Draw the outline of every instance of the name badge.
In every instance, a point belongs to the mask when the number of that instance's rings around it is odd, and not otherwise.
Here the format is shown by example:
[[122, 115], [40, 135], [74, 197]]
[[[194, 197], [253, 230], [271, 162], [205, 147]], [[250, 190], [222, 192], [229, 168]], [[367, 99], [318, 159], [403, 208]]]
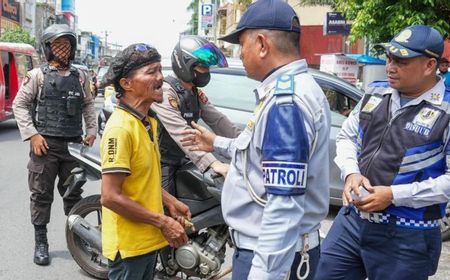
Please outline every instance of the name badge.
[[437, 120], [440, 115], [440, 111], [430, 108], [422, 108], [420, 112], [415, 116], [412, 122], [407, 122], [405, 128], [407, 130], [416, 133], [420, 135], [428, 136], [430, 133]]

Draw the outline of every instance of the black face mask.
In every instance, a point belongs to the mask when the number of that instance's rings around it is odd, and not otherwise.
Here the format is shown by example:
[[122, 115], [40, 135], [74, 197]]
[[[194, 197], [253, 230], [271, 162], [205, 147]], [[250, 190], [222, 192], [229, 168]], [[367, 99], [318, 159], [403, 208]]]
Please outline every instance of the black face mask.
[[205, 73], [201, 73], [197, 71], [194, 70], [195, 77], [192, 81], [193, 84], [197, 87], [202, 87], [206, 86], [209, 82], [211, 77], [209, 72]]

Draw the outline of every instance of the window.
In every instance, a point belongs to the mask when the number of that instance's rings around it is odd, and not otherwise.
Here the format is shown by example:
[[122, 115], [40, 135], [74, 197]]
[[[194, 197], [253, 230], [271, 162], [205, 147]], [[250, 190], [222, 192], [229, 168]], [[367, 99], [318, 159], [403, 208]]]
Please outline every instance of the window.
[[252, 112], [255, 107], [255, 96], [251, 91], [256, 88], [259, 82], [250, 79], [245, 76], [239, 75], [234, 75], [219, 73], [211, 73], [211, 81], [204, 89], [205, 93], [208, 97], [211, 103], [216, 106], [239, 110]]
[[10, 98], [10, 75], [10, 65], [9, 67], [10, 59], [10, 53], [2, 51], [1, 54], [1, 58], [3, 65], [2, 65], [5, 84], [5, 98], [8, 99]]
[[336, 88], [331, 88], [326, 86], [322, 86], [322, 88], [329, 103], [331, 111], [336, 112], [343, 115], [347, 117], [356, 104], [356, 102], [335, 89]]
[[26, 76], [27, 72], [33, 69], [32, 57], [24, 54], [20, 54], [16, 53], [15, 56], [16, 56], [16, 60], [18, 75], [20, 79], [21, 79]]

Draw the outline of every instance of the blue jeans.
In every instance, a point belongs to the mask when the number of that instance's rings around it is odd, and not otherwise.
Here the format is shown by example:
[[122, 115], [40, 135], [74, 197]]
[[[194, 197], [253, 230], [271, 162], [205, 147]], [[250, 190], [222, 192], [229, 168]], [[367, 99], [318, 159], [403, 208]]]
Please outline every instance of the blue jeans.
[[[254, 252], [249, 250], [235, 248], [235, 251], [233, 256], [232, 271], [232, 280], [242, 280], [247, 279], [252, 265], [252, 260], [254, 256]], [[309, 276], [305, 280], [310, 280], [314, 279], [314, 274], [319, 261], [320, 255], [320, 246], [318, 246], [308, 251], [309, 256], [310, 268]], [[289, 280], [297, 280], [297, 269], [299, 265], [300, 261], [300, 254], [298, 251], [295, 255], [295, 258], [291, 267], [291, 271]], [[306, 267], [304, 265], [301, 270], [301, 274], [302, 276], [305, 272]]]
[[114, 261], [108, 261], [108, 269], [109, 267], [108, 278], [111, 280], [153, 280], [154, 276], [155, 269], [158, 251], [154, 251], [143, 255], [122, 259], [119, 253]]
[[416, 280], [427, 279], [436, 272], [441, 250], [441, 236], [439, 228], [423, 230], [424, 229], [403, 228], [395, 225], [395, 220], [391, 220], [388, 224], [382, 224], [372, 223], [359, 217], [353, 209], [347, 213], [343, 207], [338, 214], [330, 230], [321, 247], [321, 257], [317, 269], [316, 280], [334, 280], [347, 279], [356, 280], [360, 279], [383, 280], [412, 279]]

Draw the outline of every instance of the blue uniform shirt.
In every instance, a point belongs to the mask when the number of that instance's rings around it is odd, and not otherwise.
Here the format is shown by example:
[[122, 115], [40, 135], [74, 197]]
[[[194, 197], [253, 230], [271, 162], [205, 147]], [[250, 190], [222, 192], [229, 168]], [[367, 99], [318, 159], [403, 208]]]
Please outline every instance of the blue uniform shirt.
[[[235, 140], [217, 136], [214, 145], [216, 151], [231, 158], [230, 167], [222, 193], [222, 209], [225, 220], [229, 226], [237, 232], [237, 246], [254, 251], [255, 255], [248, 279], [283, 279], [290, 268], [301, 236], [319, 229], [321, 220], [327, 216], [329, 199], [329, 146], [330, 114], [328, 102], [321, 89], [312, 76], [307, 73], [307, 63], [303, 60], [298, 60], [282, 67], [267, 77], [257, 89], [257, 107], [245, 130]], [[259, 205], [251, 198], [244, 179], [245, 153], [248, 179], [257, 196], [267, 200], [265, 207]]]

